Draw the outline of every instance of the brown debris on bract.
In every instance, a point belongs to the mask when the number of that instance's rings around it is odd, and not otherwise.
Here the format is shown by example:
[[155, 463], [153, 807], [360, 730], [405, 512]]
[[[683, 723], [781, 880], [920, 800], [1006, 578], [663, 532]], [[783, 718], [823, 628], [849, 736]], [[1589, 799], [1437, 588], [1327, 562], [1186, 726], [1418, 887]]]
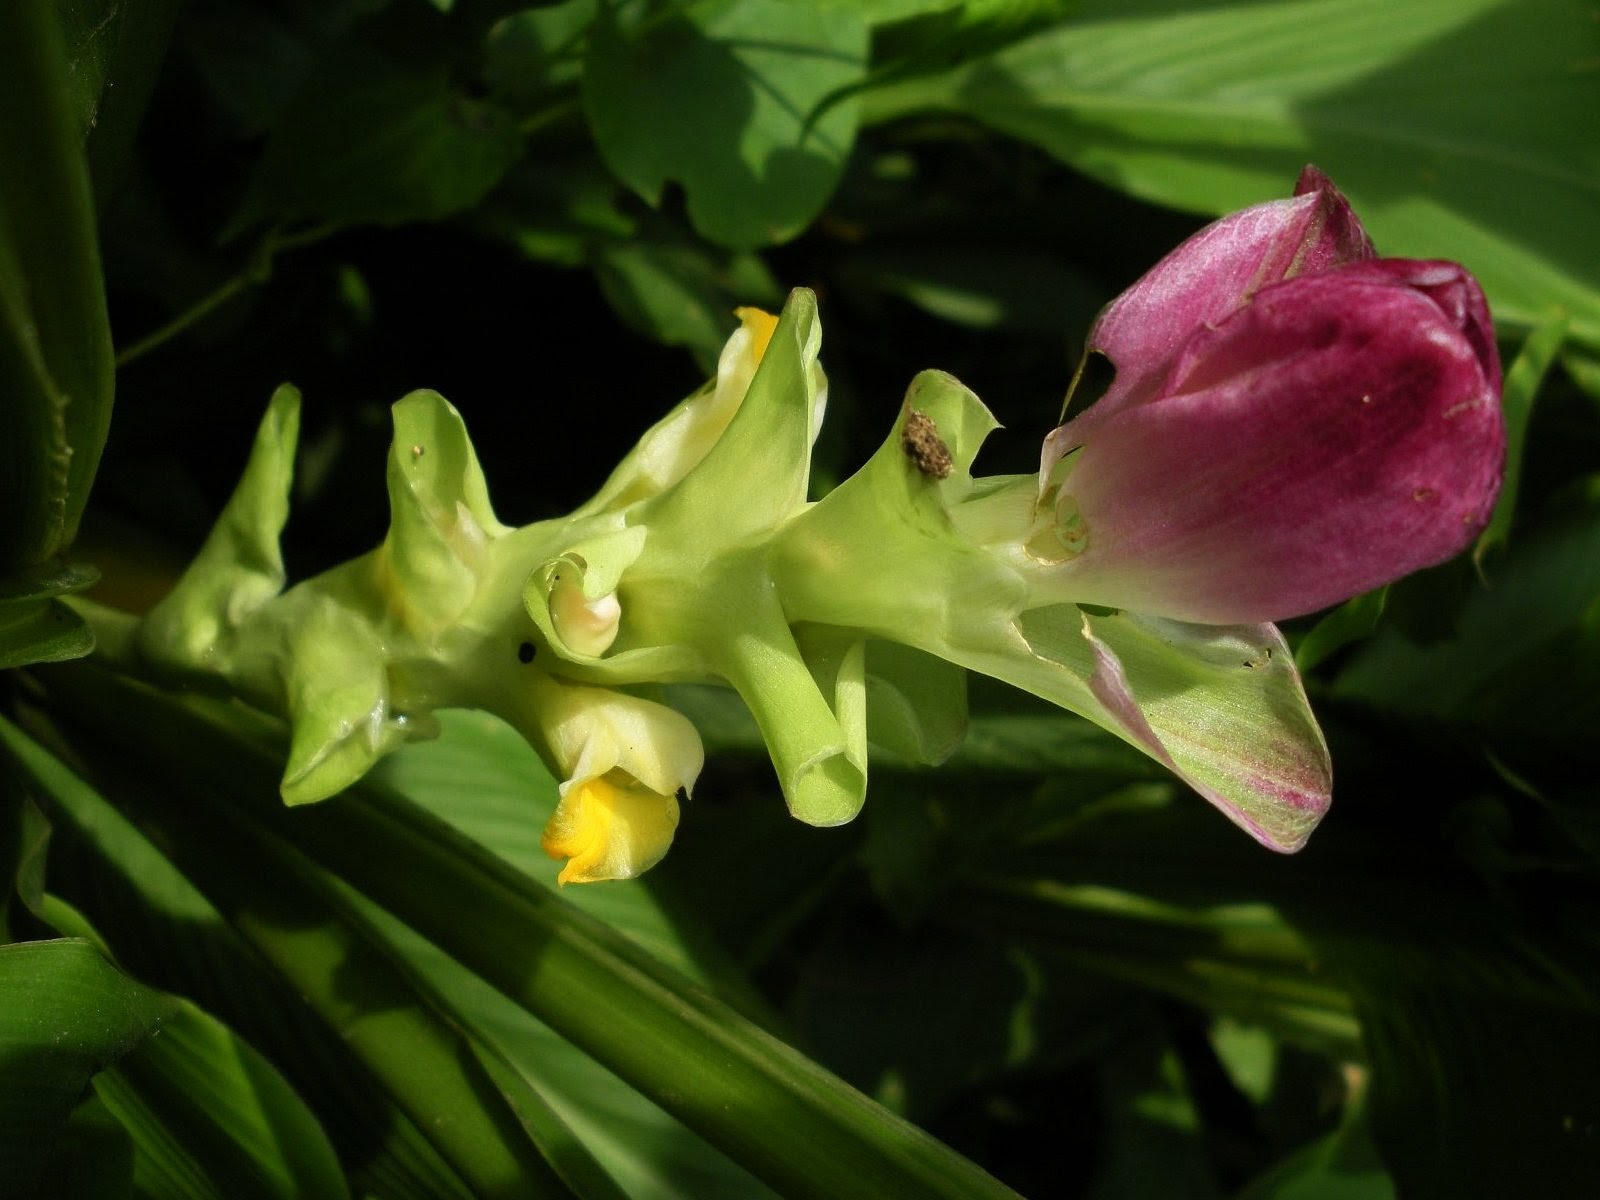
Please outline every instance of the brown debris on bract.
[[952, 473], [954, 462], [948, 447], [939, 435], [935, 421], [925, 413], [913, 409], [907, 414], [902, 431], [902, 446], [907, 456], [922, 474], [937, 479], [945, 479]]

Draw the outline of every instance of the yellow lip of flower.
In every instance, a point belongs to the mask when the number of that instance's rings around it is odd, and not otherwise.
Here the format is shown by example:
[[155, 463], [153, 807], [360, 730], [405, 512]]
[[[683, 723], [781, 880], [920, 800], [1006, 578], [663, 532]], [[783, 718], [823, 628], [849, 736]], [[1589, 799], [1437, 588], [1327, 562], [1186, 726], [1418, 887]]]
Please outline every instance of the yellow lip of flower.
[[733, 310], [741, 323], [741, 329], [749, 335], [749, 349], [752, 365], [758, 365], [763, 358], [778, 323], [778, 317], [755, 307], [740, 307]]
[[543, 834], [542, 846], [551, 857], [569, 859], [558, 877], [561, 884], [632, 878], [659, 861], [670, 846], [679, 818], [677, 792], [690, 792], [703, 764], [704, 753], [697, 731], [685, 716], [664, 705], [602, 688], [566, 684], [550, 679], [537, 698], [544, 737], [558, 766], [567, 774], [560, 801]]
[[677, 796], [658, 794], [619, 771], [597, 778], [571, 782], [540, 840], [549, 857], [568, 859], [557, 878], [560, 885], [630, 878], [639, 875], [661, 859], [669, 847], [679, 819]]

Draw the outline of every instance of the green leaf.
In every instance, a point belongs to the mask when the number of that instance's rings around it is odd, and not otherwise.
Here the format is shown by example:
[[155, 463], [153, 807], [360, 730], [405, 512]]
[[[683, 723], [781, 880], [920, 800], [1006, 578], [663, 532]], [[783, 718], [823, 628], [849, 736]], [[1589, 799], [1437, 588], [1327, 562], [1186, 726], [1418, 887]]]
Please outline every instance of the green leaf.
[[940, 909], [951, 923], [972, 931], [1003, 929], [1025, 942], [1094, 973], [1147, 988], [1271, 1030], [1278, 1037], [1318, 1050], [1352, 1058], [1359, 1053], [1360, 1033], [1346, 990], [1320, 976], [1313, 947], [1269, 905], [1259, 903], [1194, 907], [1169, 904], [1118, 889], [1045, 880], [991, 884], [983, 881], [964, 888]]
[[1322, 1137], [1252, 1182], [1236, 1200], [1396, 1200], [1395, 1186], [1375, 1148], [1364, 1112], [1359, 1108], [1348, 1115], [1339, 1129]]
[[[249, 825], [231, 806], [209, 802], [206, 785], [178, 770], [161, 780], [98, 745], [80, 741], [75, 748], [114, 786], [117, 803], [133, 807], [142, 821], [156, 827], [176, 858], [239, 933], [347, 1045], [473, 1191], [506, 1200], [560, 1198], [570, 1195], [535, 1148], [508, 1098], [497, 1089], [448, 1006], [389, 956], [384, 941], [340, 896], [339, 888], [275, 833]], [[88, 788], [2, 722], [0, 731], [42, 788], [56, 795]], [[271, 796], [270, 767], [257, 760], [248, 775]], [[210, 787], [239, 785], [236, 762], [230, 785], [213, 781]], [[161, 742], [160, 728], [142, 734]]]
[[135, 1136], [135, 1184], [153, 1195], [178, 1194], [227, 1200], [248, 1197], [315, 1200], [345, 1200], [349, 1194], [339, 1162], [321, 1127], [276, 1069], [234, 1032], [196, 1006], [183, 1001], [161, 1031], [96, 1079], [96, 1091], [107, 1107]]
[[[219, 1200], [250, 1197], [262, 1200], [349, 1200], [342, 1168], [320, 1125], [271, 1063], [220, 1021], [188, 1001], [177, 998], [159, 1033], [96, 1076], [94, 1089], [107, 1110], [133, 1135], [135, 1184], [151, 1195], [174, 1194]], [[50, 921], [58, 930], [98, 941], [98, 934], [76, 910], [57, 900], [50, 907]]]
[[112, 353], [88, 175], [70, 99], [65, 53], [58, 21], [49, 0], [15, 0], [0, 7], [0, 117], [0, 396], [5, 398], [6, 436], [0, 440], [0, 511], [7, 515], [0, 537], [0, 571], [41, 562], [65, 550], [74, 539], [109, 426], [113, 388]]
[[55, 7], [62, 21], [73, 101], [83, 130], [91, 174], [97, 184], [97, 205], [103, 209], [121, 177], [165, 54], [180, 0], [160, 0], [130, 5], [117, 0], [59, 0]]
[[1589, 132], [1600, 97], [1600, 68], [1572, 51], [1593, 41], [1591, 13], [1573, 0], [1409, 0], [1392, 10], [1356, 0], [1297, 0], [1177, 9], [1162, 0], [1099, 0], [1079, 6], [1073, 20], [935, 79], [910, 82], [875, 95], [866, 119], [879, 121], [931, 108], [959, 111], [1042, 148], [1101, 181], [1142, 198], [1201, 212], [1220, 213], [1286, 194], [1303, 164], [1313, 162], [1334, 176], [1385, 253], [1461, 260], [1480, 276], [1500, 321], [1533, 328], [1555, 304], [1571, 312], [1571, 337], [1592, 348], [1600, 344], [1600, 243], [1593, 214], [1600, 191], [1600, 158]]
[[713, 374], [722, 346], [735, 325], [733, 309], [745, 304], [775, 309], [782, 301], [782, 290], [761, 260], [753, 254], [721, 251], [702, 243], [649, 234], [606, 242], [593, 251], [592, 263], [596, 278], [612, 306], [628, 325], [660, 342], [688, 347], [703, 370]]
[[93, 1197], [97, 1200], [124, 1200], [132, 1195], [133, 1163], [133, 1145], [126, 1129], [91, 1092], [73, 1111], [39, 1177], [31, 1200], [77, 1200], [81, 1197]]
[[[209, 746], [206, 756], [189, 754], [189, 765], [204, 772], [217, 807], [217, 825], [199, 834], [193, 804], [164, 810], [163, 831], [207, 852], [195, 861], [231, 887], [269, 887], [284, 903], [283, 879], [257, 885], [233, 876], [255, 874], [239, 861], [246, 839], [235, 848], [219, 840], [223, 821], [258, 827], [248, 842], [284, 866], [299, 859], [287, 853], [290, 843], [392, 913], [788, 1196], [837, 1197], [865, 1185], [886, 1192], [971, 1199], [1012, 1194], [976, 1167], [894, 1117], [598, 922], [586, 918], [511, 867], [399, 797], [354, 789], [335, 804], [285, 810], [271, 786], [272, 759], [154, 693], [91, 669], [55, 672], [53, 686], [81, 717], [118, 742], [119, 757], [139, 756], [141, 745]], [[386, 1041], [370, 1049], [396, 1070], [420, 1073], [415, 1046]], [[119, 719], [137, 695], [148, 719], [132, 737]], [[345, 961], [352, 947], [344, 942], [335, 961]]]
[[362, 1063], [237, 934], [171, 862], [102, 799], [47, 752], [11, 726], [0, 721], [0, 736], [49, 806], [53, 825], [51, 883], [79, 902], [122, 959], [161, 986], [196, 997], [270, 1056], [317, 1112], [323, 1126], [351, 1158], [351, 1182], [371, 1193], [401, 1200], [469, 1199], [465, 1187]]
[[[394, 926], [387, 933], [402, 946], [409, 962], [444, 993], [581, 1138], [570, 1158], [596, 1157], [630, 1198], [695, 1196], [698, 1200], [743, 1200], [767, 1193], [757, 1180], [613, 1074], [409, 930]], [[381, 763], [372, 780], [429, 809], [552, 891], [555, 867], [540, 844], [540, 833], [557, 801], [556, 782], [522, 736], [487, 713], [452, 711], [441, 714], [442, 735], [436, 743], [404, 747]], [[705, 929], [662, 901], [654, 871], [641, 880], [613, 886], [569, 887], [560, 892], [564, 900], [626, 935], [657, 958], [723, 995], [748, 1015], [764, 1014], [764, 1004]], [[540, 1142], [559, 1169], [577, 1185], [547, 1141]]]
[[85, 656], [94, 650], [95, 635], [83, 618], [66, 605], [51, 599], [0, 604], [0, 669], [36, 663], [62, 661]]
[[522, 154], [522, 139], [511, 116], [491, 103], [468, 98], [451, 86], [443, 69], [406, 68], [350, 42], [327, 54], [277, 120], [229, 233], [237, 234], [257, 222], [282, 223], [310, 219], [342, 224], [393, 224], [442, 218], [477, 204]]
[[854, 139], [858, 106], [855, 97], [833, 98], [862, 79], [867, 55], [867, 26], [849, 13], [822, 13], [778, 0], [705, 0], [625, 28], [614, 9], [605, 5], [590, 33], [583, 85], [584, 103], [599, 151], [613, 172], [650, 204], [659, 204], [667, 182], [682, 185], [695, 229], [711, 240], [740, 250], [792, 238], [816, 216], [835, 188]]
[[1372, 634], [1377, 627], [1387, 601], [1388, 589], [1387, 585], [1350, 599], [1317, 622], [1295, 648], [1295, 660], [1299, 671], [1308, 672], [1335, 652]]
[[92, 1077], [154, 1032], [171, 1011], [170, 1001], [119, 972], [91, 944], [78, 938], [0, 945], [0, 1160], [6, 1164], [8, 1186], [18, 1184], [25, 1195]]
[[1408, 937], [1337, 957], [1339, 971], [1354, 980], [1358, 1011], [1373, 1070], [1369, 1113], [1374, 1135], [1401, 1195], [1432, 1195], [1491, 1200], [1515, 1194], [1535, 1177], [1542, 1196], [1579, 1199], [1591, 1194], [1595, 1180], [1594, 1138], [1600, 1135], [1600, 1106], [1588, 1065], [1600, 1058], [1600, 996], [1594, 988], [1594, 953], [1506, 926], [1494, 916], [1461, 930], [1438, 922], [1411, 928]]
[[62, 661], [87, 655], [95, 648], [94, 633], [79, 614], [56, 598], [91, 587], [101, 576], [93, 567], [53, 560], [0, 580], [0, 669], [32, 663]]
[[1473, 549], [1473, 562], [1481, 567], [1487, 554], [1508, 541], [1518, 499], [1529, 421], [1535, 399], [1546, 373], [1560, 351], [1567, 331], [1568, 319], [1564, 312], [1549, 317], [1531, 333], [1505, 375], [1503, 397], [1506, 426], [1506, 470], [1500, 493], [1489, 525], [1480, 536]]
[[1463, 722], [1484, 732], [1493, 747], [1513, 737], [1531, 737], [1537, 744], [1559, 743], [1582, 753], [1592, 753], [1594, 721], [1600, 718], [1600, 697], [1594, 682], [1600, 667], [1600, 505], [1593, 498], [1540, 528], [1529, 530], [1492, 562], [1489, 584], [1473, 586], [1441, 636], [1415, 641], [1398, 623], [1389, 622], [1355, 654], [1333, 685], [1334, 696], [1405, 716]]

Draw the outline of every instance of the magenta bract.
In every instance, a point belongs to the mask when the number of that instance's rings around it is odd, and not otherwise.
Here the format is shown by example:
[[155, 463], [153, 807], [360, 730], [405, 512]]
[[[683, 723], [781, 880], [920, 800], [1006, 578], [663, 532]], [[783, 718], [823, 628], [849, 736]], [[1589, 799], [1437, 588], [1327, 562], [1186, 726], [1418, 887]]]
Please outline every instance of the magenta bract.
[[1312, 611], [1449, 557], [1463, 549], [1489, 519], [1500, 480], [1504, 442], [1500, 403], [1501, 373], [1486, 302], [1473, 276], [1454, 263], [1377, 259], [1349, 207], [1324, 178], [1308, 169], [1298, 198], [1260, 206], [1218, 221], [1181, 246], [1106, 310], [1091, 335], [1090, 346], [1110, 356], [1118, 374], [1107, 396], [1046, 439], [1042, 476], [1072, 534], [1061, 570], [1075, 599], [1201, 623], [1265, 622]]

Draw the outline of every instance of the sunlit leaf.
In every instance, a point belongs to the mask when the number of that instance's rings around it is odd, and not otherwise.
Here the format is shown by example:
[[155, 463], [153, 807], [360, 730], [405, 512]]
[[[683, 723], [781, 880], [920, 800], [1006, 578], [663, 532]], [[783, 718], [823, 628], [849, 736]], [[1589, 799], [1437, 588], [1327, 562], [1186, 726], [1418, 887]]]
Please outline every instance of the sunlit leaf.
[[683, 186], [695, 228], [712, 240], [737, 249], [791, 239], [816, 215], [835, 187], [854, 138], [858, 102], [854, 97], [834, 99], [834, 94], [861, 80], [867, 53], [867, 26], [847, 12], [822, 13], [780, 0], [703, 0], [627, 28], [606, 5], [589, 35], [583, 87], [585, 105], [599, 150], [613, 171], [650, 204], [658, 204], [668, 182]]
[[1574, 339], [1600, 346], [1600, 251], [1596, 251], [1597, 151], [1588, 131], [1600, 94], [1600, 60], [1573, 51], [1593, 42], [1591, 13], [1573, 0], [1408, 0], [1394, 9], [1359, 0], [1291, 0], [1177, 10], [1161, 0], [1130, 4], [1101, 0], [1077, 6], [1072, 19], [944, 76], [907, 83], [875, 96], [866, 119], [879, 120], [930, 108], [964, 112], [1012, 136], [1028, 140], [1112, 186], [1149, 200], [1216, 214], [1286, 193], [1304, 163], [1314, 162], [1338, 180], [1384, 253], [1461, 260], [1480, 276], [1500, 320], [1532, 327], [1554, 303], [1569, 309]]

